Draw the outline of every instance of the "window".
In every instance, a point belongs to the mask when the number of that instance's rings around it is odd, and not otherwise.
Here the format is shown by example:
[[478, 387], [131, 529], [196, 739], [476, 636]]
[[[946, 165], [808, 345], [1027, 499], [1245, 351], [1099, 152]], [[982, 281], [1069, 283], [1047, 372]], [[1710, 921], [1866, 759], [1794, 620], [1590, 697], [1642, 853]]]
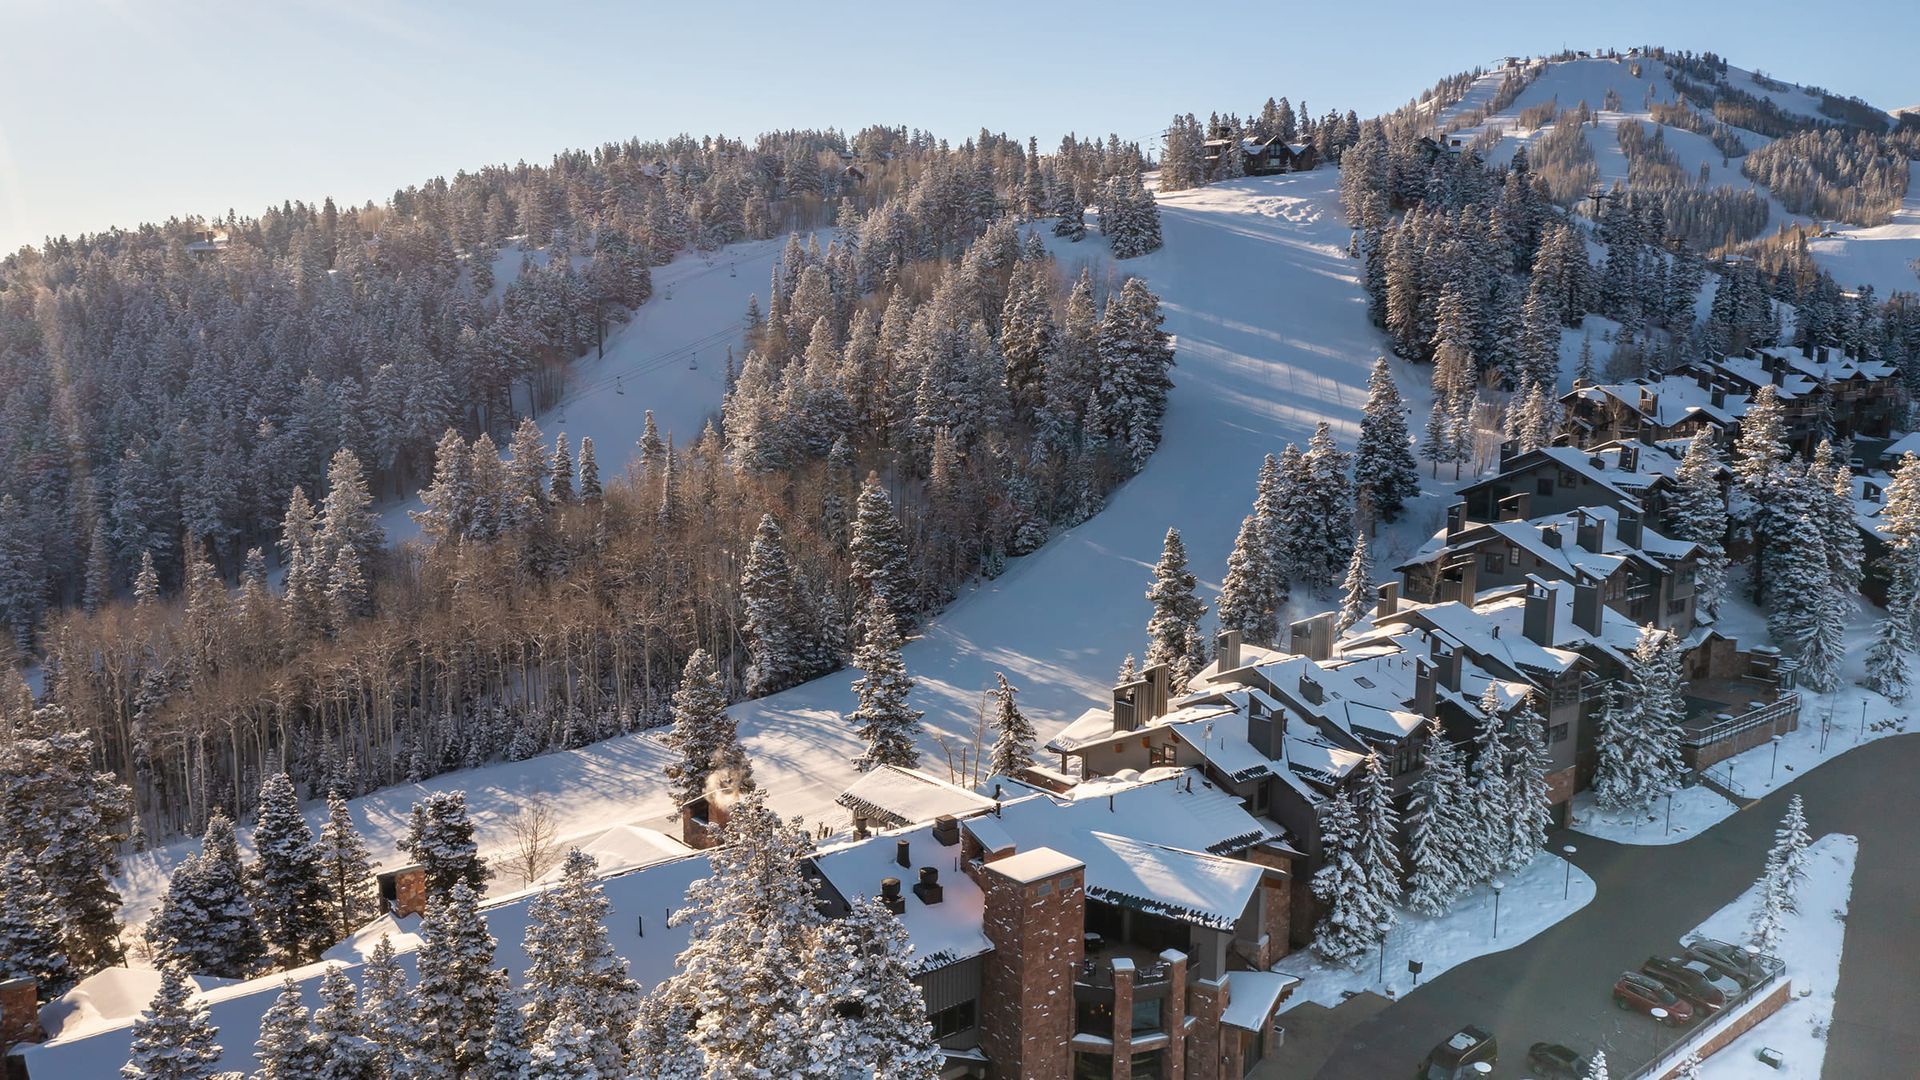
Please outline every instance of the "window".
[[1510, 564], [1517, 570], [1521, 564], [1521, 549], [1516, 545], [1509, 545], [1507, 557]]
[[1485, 555], [1484, 562], [1484, 567], [1487, 573], [1495, 574], [1503, 572], [1505, 567], [1505, 558], [1500, 552], [1490, 552]]
[[1161, 1050], [1154, 1050], [1131, 1055], [1131, 1076], [1137, 1080], [1160, 1080], [1167, 1075], [1165, 1068], [1165, 1052]]
[[1569, 729], [1570, 725], [1566, 723], [1562, 723], [1557, 725], [1552, 726], [1550, 730], [1550, 743], [1557, 744], [1566, 740], [1569, 736]]
[[1137, 998], [1133, 1001], [1131, 1030], [1134, 1035], [1162, 1031], [1162, 1011], [1165, 999], [1158, 998], [1142, 999]]
[[1550, 477], [1541, 477], [1536, 480], [1536, 494], [1543, 496], [1552, 496], [1554, 488], [1554, 480]]
[[1626, 580], [1624, 575], [1617, 574], [1606, 580], [1604, 594], [1607, 600], [1620, 600], [1624, 598], [1626, 591]]
[[961, 1034], [974, 1028], [976, 1022], [975, 1018], [976, 1002], [969, 1000], [932, 1013], [930, 1018], [935, 1038], [943, 1039]]
[[1113, 1073], [1113, 1062], [1112, 1055], [1080, 1052], [1075, 1054], [1073, 1080], [1110, 1080]]
[[1165, 743], [1149, 747], [1149, 767], [1170, 766], [1176, 764], [1176, 747], [1171, 743]]

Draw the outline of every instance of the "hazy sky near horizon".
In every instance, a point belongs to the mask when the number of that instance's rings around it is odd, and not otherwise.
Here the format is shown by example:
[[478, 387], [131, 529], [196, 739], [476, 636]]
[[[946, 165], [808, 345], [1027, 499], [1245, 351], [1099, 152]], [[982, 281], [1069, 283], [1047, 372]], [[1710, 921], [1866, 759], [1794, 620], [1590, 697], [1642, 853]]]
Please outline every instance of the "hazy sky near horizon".
[[1250, 111], [1270, 96], [1372, 115], [1399, 105], [1442, 76], [1509, 55], [1648, 43], [1718, 52], [1737, 64], [1893, 107], [1920, 104], [1912, 47], [1920, 37], [1920, 9], [1909, 0], [1863, 0], [1844, 9], [1850, 33], [1813, 26], [1805, 4], [1778, 2], [1527, 6], [1525, 13], [1437, 19], [1448, 6], [1429, 3], [1053, 3], [881, 4], [420, 2], [401, 0], [0, 0], [0, 248], [187, 214], [253, 213], [287, 199], [360, 203], [439, 175], [628, 138], [832, 126], [851, 131], [873, 123], [924, 128], [957, 141], [985, 127], [1052, 146], [1068, 130], [1150, 141], [1174, 112]]

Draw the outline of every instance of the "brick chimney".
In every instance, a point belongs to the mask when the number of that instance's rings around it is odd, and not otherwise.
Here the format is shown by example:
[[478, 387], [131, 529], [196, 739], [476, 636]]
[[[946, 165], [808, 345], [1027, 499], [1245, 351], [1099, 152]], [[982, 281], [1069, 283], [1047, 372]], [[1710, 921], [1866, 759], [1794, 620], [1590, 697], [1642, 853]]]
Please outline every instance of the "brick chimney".
[[47, 1036], [40, 1024], [38, 1013], [38, 983], [34, 977], [21, 977], [0, 981], [0, 1052], [11, 1046], [25, 1042], [40, 1042]]
[[427, 903], [427, 887], [424, 867], [417, 865], [408, 865], [378, 874], [376, 879], [381, 898], [389, 913], [397, 918], [425, 914]]
[[1034, 1080], [1068, 1080], [1072, 1073], [1071, 1042], [1075, 1027], [1074, 978], [1084, 957], [1085, 907], [1083, 864], [1042, 847], [982, 867], [979, 875], [984, 895], [982, 929], [994, 948], [982, 960], [979, 1024], [980, 1048], [995, 1065], [996, 1075]]

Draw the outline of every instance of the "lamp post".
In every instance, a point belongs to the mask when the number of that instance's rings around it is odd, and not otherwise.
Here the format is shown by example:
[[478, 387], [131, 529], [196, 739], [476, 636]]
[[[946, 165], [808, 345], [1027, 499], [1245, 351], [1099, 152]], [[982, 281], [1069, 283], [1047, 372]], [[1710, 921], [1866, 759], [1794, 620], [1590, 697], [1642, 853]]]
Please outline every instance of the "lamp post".
[[1565, 861], [1565, 880], [1563, 884], [1563, 899], [1570, 899], [1570, 879], [1572, 866], [1571, 857], [1578, 849], [1573, 845], [1569, 844], [1562, 848], [1563, 854], [1568, 857]]
[[1500, 904], [1501, 895], [1506, 885], [1504, 881], [1495, 878], [1490, 884], [1494, 894], [1493, 935], [1496, 940], [1498, 936]]
[[1377, 924], [1380, 935], [1379, 948], [1379, 981], [1385, 986], [1385, 961], [1387, 937], [1392, 925], [1389, 921], [1383, 920]]
[[1668, 835], [1671, 831], [1671, 822], [1674, 792], [1670, 789], [1666, 794], [1666, 823], [1665, 830]]
[[1772, 745], [1772, 755], [1769, 778], [1771, 782], [1777, 773], [1778, 752], [1783, 738], [1777, 734], [1771, 737], [1770, 741]]

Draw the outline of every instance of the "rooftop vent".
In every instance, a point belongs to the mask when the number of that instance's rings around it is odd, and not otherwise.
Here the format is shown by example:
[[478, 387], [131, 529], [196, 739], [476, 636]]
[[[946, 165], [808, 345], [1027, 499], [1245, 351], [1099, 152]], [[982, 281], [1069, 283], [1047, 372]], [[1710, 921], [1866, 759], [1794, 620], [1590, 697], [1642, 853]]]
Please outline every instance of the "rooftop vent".
[[919, 879], [913, 887], [913, 891], [923, 904], [931, 906], [941, 903], [943, 899], [943, 886], [939, 883], [937, 867], [921, 867], [919, 871]]
[[951, 815], [941, 815], [935, 819], [931, 832], [932, 838], [939, 844], [946, 847], [951, 847], [959, 842], [959, 829], [957, 819]]
[[901, 883], [899, 879], [894, 877], [887, 877], [882, 879], [880, 900], [893, 914], [898, 915], [905, 914], [905, 903], [901, 891]]
[[910, 844], [908, 839], [903, 837], [896, 840], [896, 853], [895, 860], [897, 864], [904, 868], [911, 866], [910, 851]]

